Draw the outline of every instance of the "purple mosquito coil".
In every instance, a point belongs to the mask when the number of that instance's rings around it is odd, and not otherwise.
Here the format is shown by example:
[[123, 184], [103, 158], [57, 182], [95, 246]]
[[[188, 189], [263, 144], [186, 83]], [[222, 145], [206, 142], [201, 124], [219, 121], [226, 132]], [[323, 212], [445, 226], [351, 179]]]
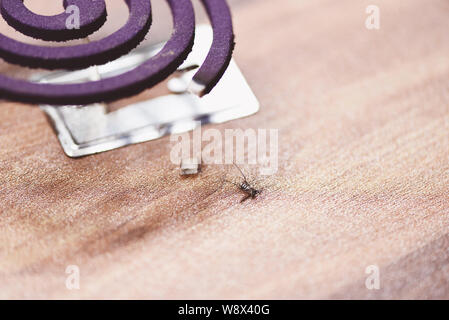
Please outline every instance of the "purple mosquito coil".
[[[41, 103], [57, 105], [79, 105], [112, 101], [137, 94], [163, 81], [183, 63], [192, 49], [195, 31], [195, 17], [191, 0], [167, 0], [172, 13], [174, 30], [169, 40], [160, 52], [132, 70], [117, 76], [97, 81], [75, 84], [53, 84], [35, 83], [6, 76], [0, 74], [0, 99], [36, 104]], [[10, 63], [32, 68], [59, 69], [76, 70], [107, 63], [116, 59], [129, 52], [142, 42], [150, 29], [152, 18], [150, 0], [124, 0], [129, 8], [129, 19], [123, 27], [113, 34], [98, 41], [68, 47], [52, 47], [27, 44], [12, 39], [0, 33], [0, 58]], [[50, 41], [64, 41], [83, 38], [98, 30], [105, 23], [107, 16], [105, 0], [64, 0], [64, 8], [75, 5], [80, 9], [80, 29], [67, 29], [66, 24], [67, 14], [48, 16], [37, 15], [26, 8], [22, 0], [1, 0], [0, 5], [1, 14], [7, 23], [21, 33], [38, 39]], [[212, 46], [204, 63], [193, 77], [191, 86], [198, 95], [202, 96], [209, 93], [222, 77], [230, 62], [234, 46], [234, 37], [230, 10], [225, 0], [202, 0], [212, 24], [214, 37]]]

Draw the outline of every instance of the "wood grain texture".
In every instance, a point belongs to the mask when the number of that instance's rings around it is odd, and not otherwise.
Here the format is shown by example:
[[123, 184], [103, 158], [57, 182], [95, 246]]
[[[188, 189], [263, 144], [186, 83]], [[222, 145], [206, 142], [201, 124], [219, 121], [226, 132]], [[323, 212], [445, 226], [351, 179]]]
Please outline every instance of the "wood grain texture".
[[[0, 298], [389, 298], [449, 298], [449, 232], [449, 2], [445, 0], [372, 1], [344, 0], [259, 0], [255, 1], [232, 1], [237, 38], [236, 59], [262, 104], [262, 110], [255, 116], [214, 127], [219, 128], [279, 128], [279, 172], [261, 183], [267, 188], [258, 199], [240, 205], [241, 194], [230, 184], [219, 189], [224, 170], [222, 166], [208, 166], [197, 179], [180, 179], [177, 167], [169, 162], [170, 141], [166, 138], [76, 160], [66, 157], [42, 112], [35, 107], [6, 102], [0, 104]], [[365, 29], [365, 7], [376, 3], [381, 8], [381, 28], [377, 32]], [[79, 265], [81, 272], [81, 289], [70, 291], [65, 288], [66, 265]], [[380, 267], [381, 290], [367, 291], [365, 268], [374, 264]], [[9, 66], [2, 65], [2, 70], [16, 71]]]

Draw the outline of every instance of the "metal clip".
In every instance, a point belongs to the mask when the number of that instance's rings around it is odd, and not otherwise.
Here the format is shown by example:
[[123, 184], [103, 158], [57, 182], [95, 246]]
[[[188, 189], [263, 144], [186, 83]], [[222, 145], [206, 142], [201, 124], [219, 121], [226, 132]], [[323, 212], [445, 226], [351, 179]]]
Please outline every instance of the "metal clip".
[[[41, 106], [51, 121], [65, 153], [70, 157], [80, 157], [111, 150], [128, 145], [156, 139], [171, 134], [193, 130], [199, 121], [203, 124], [214, 123], [221, 123], [251, 115], [259, 111], [259, 103], [233, 59], [220, 82], [209, 95], [200, 98], [188, 91], [188, 86], [195, 72], [195, 66], [201, 65], [205, 59], [213, 39], [211, 26], [197, 26], [195, 44], [192, 52], [172, 79], [168, 80], [167, 87], [171, 93], [148, 100], [135, 103], [111, 112], [106, 104], [96, 104], [85, 106], [55, 106], [45, 105]], [[33, 79], [37, 82], [54, 83], [68, 83], [88, 81], [96, 74], [106, 78], [132, 69], [150, 57], [154, 55], [163, 47], [164, 43], [136, 49], [131, 53], [112, 62], [92, 69], [70, 72], [55, 72]]]

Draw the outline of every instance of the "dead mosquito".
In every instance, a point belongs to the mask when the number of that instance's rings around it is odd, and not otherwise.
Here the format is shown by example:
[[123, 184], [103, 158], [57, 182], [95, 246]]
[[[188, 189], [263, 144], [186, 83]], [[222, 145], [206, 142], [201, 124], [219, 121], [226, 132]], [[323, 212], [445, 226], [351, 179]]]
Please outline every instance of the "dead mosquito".
[[241, 199], [240, 203], [242, 203], [250, 198], [254, 199], [259, 195], [261, 194], [262, 190], [257, 189], [252, 186], [248, 181], [248, 180], [242, 170], [234, 163], [233, 163], [236, 168], [238, 169], [242, 176], [244, 180], [240, 183], [235, 183], [231, 181], [225, 180], [226, 181], [236, 186], [247, 195]]

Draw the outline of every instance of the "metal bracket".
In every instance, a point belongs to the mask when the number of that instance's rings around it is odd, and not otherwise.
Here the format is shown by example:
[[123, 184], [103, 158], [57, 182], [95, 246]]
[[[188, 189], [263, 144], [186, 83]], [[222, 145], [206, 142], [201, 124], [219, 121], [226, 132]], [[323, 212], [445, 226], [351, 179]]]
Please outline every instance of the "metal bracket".
[[[186, 132], [194, 129], [200, 120], [201, 124], [220, 123], [252, 115], [259, 110], [259, 103], [233, 59], [230, 64], [228, 69], [219, 83], [209, 95], [201, 98], [188, 92], [187, 88], [196, 70], [189, 70], [193, 66], [202, 64], [206, 57], [212, 42], [212, 30], [210, 26], [198, 26], [196, 30], [196, 36], [194, 48], [176, 76], [168, 81], [168, 89], [173, 93], [130, 105], [108, 113], [108, 106], [104, 104], [96, 104], [85, 106], [55, 106], [45, 105], [41, 106], [52, 122], [64, 151], [70, 157], [80, 157], [111, 150], [128, 145], [156, 139], [170, 134]], [[136, 49], [132, 53], [105, 65], [74, 72], [55, 72], [33, 79], [37, 82], [48, 83], [69, 83], [95, 80], [99, 77], [106, 78], [132, 69], [148, 58], [154, 55], [162, 48], [163, 44], [159, 44]]]

